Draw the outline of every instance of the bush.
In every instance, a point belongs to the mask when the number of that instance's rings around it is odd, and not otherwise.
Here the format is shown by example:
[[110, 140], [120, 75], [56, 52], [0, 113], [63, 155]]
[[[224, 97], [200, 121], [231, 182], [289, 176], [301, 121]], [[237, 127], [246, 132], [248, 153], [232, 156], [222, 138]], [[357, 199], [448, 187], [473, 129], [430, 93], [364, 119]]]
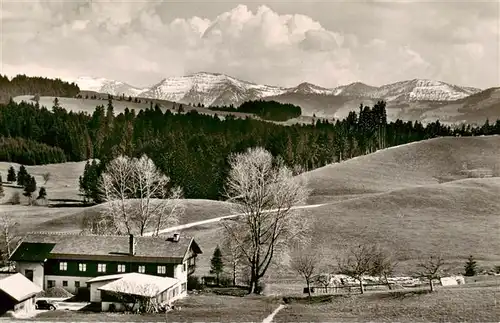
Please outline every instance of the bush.
[[233, 281], [232, 280], [230, 277], [225, 276], [221, 276], [219, 280], [219, 282], [220, 286], [225, 287], [233, 286], [232, 285]]
[[9, 200], [9, 203], [13, 205], [17, 205], [20, 204], [20, 194], [19, 192], [15, 192]]
[[200, 282], [200, 280], [198, 276], [196, 276], [192, 275], [194, 276], [189, 276], [187, 280], [187, 289], [190, 290], [199, 290], [203, 289], [203, 285]]

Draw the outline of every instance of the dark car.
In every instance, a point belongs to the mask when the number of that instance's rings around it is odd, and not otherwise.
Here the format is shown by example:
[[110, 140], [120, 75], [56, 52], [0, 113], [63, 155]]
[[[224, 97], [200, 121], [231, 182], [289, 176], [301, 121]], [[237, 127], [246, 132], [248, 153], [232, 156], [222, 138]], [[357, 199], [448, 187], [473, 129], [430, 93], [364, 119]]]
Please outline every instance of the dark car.
[[35, 304], [35, 308], [38, 310], [56, 310], [57, 306], [57, 304], [47, 300], [37, 300]]

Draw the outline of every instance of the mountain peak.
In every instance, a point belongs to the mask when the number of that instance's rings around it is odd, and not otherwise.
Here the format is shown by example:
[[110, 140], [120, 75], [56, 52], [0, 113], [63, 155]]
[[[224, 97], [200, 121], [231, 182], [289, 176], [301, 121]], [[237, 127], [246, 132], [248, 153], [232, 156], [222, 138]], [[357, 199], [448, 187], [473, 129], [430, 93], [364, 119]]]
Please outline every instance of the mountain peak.
[[294, 87], [288, 88], [253, 83], [240, 80], [225, 74], [203, 71], [185, 75], [165, 78], [149, 88], [141, 89], [122, 82], [87, 76], [81, 76], [75, 82], [83, 90], [88, 90], [117, 95], [121, 94], [166, 100], [182, 103], [201, 103], [206, 106], [215, 105], [238, 105], [245, 101], [277, 96], [286, 94], [319, 95], [326, 95], [350, 97], [365, 99], [377, 99], [389, 101], [452, 101], [466, 97], [480, 91], [479, 89], [458, 86], [439, 81], [427, 79], [416, 79], [402, 81], [377, 87], [368, 85], [359, 81], [329, 89], [307, 82], [303, 82]]

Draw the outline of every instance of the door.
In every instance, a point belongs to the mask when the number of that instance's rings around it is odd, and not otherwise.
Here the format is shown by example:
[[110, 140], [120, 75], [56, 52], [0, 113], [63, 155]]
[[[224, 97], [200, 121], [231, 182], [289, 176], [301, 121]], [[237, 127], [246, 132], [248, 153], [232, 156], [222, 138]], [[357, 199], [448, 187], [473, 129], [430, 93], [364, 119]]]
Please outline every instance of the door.
[[33, 270], [28, 269], [26, 270], [25, 271], [25, 277], [29, 279], [29, 280], [33, 282], [33, 278], [34, 274], [33, 275]]

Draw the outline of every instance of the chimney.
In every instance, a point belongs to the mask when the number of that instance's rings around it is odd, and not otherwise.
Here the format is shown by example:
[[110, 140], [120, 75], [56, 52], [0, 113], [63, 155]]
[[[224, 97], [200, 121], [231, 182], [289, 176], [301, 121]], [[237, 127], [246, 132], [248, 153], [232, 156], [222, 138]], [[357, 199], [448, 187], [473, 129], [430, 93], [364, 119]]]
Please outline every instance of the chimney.
[[180, 237], [180, 234], [178, 233], [174, 233], [173, 236], [173, 240], [174, 242], [178, 242]]
[[133, 234], [130, 234], [129, 237], [129, 254], [131, 255], [135, 255], [136, 252], [135, 247], [135, 240]]

